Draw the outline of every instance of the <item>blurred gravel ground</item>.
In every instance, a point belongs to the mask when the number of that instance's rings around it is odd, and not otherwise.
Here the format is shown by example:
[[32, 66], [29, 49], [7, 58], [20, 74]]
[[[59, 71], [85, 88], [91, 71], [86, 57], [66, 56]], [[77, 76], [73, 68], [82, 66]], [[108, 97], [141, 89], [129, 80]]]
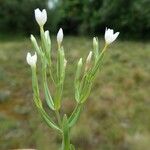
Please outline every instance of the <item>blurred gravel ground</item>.
[[[149, 150], [150, 144], [150, 64], [150, 42], [118, 41], [111, 45], [105, 56], [104, 64], [97, 77], [88, 101], [79, 121], [72, 131], [72, 142], [77, 146], [77, 150]], [[30, 67], [26, 64], [26, 53], [32, 49], [30, 41], [27, 39], [21, 38], [15, 39], [4, 40], [0, 42], [0, 150], [5, 150], [19, 148], [34, 148], [40, 150], [57, 150], [61, 141], [59, 136], [57, 135], [43, 123], [34, 106], [32, 100], [31, 77]], [[85, 59], [88, 53], [92, 48], [92, 39], [84, 37], [65, 37], [64, 44], [66, 55], [68, 61], [64, 92], [63, 107], [62, 112], [71, 113], [74, 104], [73, 85], [74, 72], [77, 60], [81, 57]], [[56, 56], [56, 42], [54, 38], [52, 38], [53, 48], [53, 60]], [[100, 47], [103, 48], [103, 41], [100, 39]]]

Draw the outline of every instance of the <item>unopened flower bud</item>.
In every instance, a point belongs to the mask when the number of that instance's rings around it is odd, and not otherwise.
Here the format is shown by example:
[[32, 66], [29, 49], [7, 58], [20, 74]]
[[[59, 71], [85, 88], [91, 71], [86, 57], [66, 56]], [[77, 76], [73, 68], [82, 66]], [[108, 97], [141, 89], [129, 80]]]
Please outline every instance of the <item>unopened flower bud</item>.
[[98, 38], [94, 37], [93, 40], [93, 49], [95, 60], [96, 61], [98, 57], [99, 46], [98, 43]]
[[63, 32], [62, 28], [60, 28], [57, 34], [57, 41], [59, 46], [60, 46], [63, 40]]
[[45, 38], [48, 39], [49, 35], [49, 31], [47, 30], [43, 33], [45, 34]]
[[82, 63], [82, 58], [80, 58], [78, 62], [78, 66], [82, 66], [83, 62]]
[[30, 36], [31, 41], [35, 42], [36, 41], [35, 37], [31, 34], [31, 38]]
[[50, 43], [50, 38], [49, 31], [47, 29], [44, 34], [45, 34], [46, 41], [47, 41], [49, 45]]
[[92, 53], [93, 55], [92, 51], [90, 51], [87, 57], [86, 62], [85, 70], [86, 72], [89, 68], [91, 63]]
[[95, 50], [98, 46], [98, 41], [95, 36], [93, 39], [93, 46]]
[[92, 51], [90, 51], [87, 57], [86, 62], [89, 63], [91, 62], [92, 55]]

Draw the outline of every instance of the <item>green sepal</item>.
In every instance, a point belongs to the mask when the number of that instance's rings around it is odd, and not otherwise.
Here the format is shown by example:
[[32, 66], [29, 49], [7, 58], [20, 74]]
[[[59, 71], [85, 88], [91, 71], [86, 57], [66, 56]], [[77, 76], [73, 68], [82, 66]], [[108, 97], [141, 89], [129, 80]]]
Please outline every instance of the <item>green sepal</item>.
[[80, 78], [83, 64], [82, 62], [82, 58], [80, 58], [79, 63], [78, 61], [77, 68], [74, 82], [75, 90], [75, 98], [77, 102], [79, 102], [80, 96]]
[[55, 109], [57, 110], [59, 109], [61, 105], [61, 101], [63, 89], [63, 85], [65, 76], [65, 68], [64, 63], [65, 59], [64, 50], [62, 47], [59, 49], [58, 49], [57, 64], [57, 77], [56, 88], [56, 92], [54, 101]]
[[57, 72], [58, 84], [59, 82], [62, 83], [64, 79], [65, 69], [64, 62], [65, 58], [64, 49], [61, 47], [62, 48], [58, 49], [58, 53], [57, 64]]
[[54, 105], [56, 110], [59, 110], [61, 105], [61, 100], [63, 88], [63, 87], [62, 83], [61, 85], [56, 85], [58, 86], [57, 89], [56, 94], [54, 100]]
[[80, 98], [80, 96], [79, 85], [76, 84], [75, 87], [75, 99], [79, 104]]

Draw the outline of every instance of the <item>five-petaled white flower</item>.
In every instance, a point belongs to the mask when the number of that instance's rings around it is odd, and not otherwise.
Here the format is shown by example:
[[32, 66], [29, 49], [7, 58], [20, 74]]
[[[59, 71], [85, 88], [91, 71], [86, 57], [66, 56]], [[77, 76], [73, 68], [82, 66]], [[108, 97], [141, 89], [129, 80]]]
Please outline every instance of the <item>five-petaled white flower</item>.
[[28, 52], [26, 58], [27, 63], [32, 67], [35, 67], [36, 65], [37, 59], [37, 55], [35, 51], [35, 53], [32, 57], [31, 55], [32, 54]]
[[57, 39], [58, 45], [62, 45], [61, 44], [63, 40], [63, 32], [62, 28], [60, 28], [57, 34]]
[[119, 32], [116, 32], [114, 35], [114, 30], [112, 29], [107, 28], [109, 29], [107, 29], [106, 27], [105, 34], [105, 40], [106, 44], [109, 44], [116, 40], [117, 36], [118, 38]]
[[42, 10], [42, 11], [38, 8], [36, 9], [35, 10], [35, 18], [36, 20], [40, 27], [41, 26], [42, 26], [46, 23], [47, 19], [47, 13], [45, 9]]

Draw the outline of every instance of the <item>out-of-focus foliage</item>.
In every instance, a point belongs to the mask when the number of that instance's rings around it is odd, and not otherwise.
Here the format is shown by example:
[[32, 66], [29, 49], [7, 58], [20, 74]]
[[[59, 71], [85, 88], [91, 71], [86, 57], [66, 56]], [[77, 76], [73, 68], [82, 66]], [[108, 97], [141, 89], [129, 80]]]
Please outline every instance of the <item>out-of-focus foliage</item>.
[[121, 36], [129, 38], [135, 37], [146, 38], [150, 37], [150, 0], [0, 0], [0, 32], [4, 31], [5, 32], [16, 32], [33, 33], [37, 28], [36, 23], [33, 21], [34, 17], [33, 10], [38, 7], [41, 8], [46, 8], [48, 13], [48, 21], [46, 25], [49, 27], [51, 33], [56, 33], [61, 26], [65, 31], [65, 33], [72, 34], [86, 34], [90, 35], [104, 33], [105, 27], [107, 26], [115, 29], [121, 32]]
[[62, 17], [60, 21], [60, 23], [68, 32], [83, 33], [98, 33], [104, 30], [106, 26], [111, 27], [117, 29], [123, 33], [124, 34], [132, 36], [145, 37], [150, 35], [150, 1], [148, 0], [94, 0], [70, 0], [72, 1], [67, 0], [63, 0], [59, 6], [61, 11]]
[[14, 33], [18, 32], [27, 33], [25, 34], [33, 32], [38, 28], [35, 27], [34, 17], [33, 13], [35, 8], [39, 7], [40, 8], [47, 8], [47, 0], [11, 0], [0, 0], [0, 32]]

